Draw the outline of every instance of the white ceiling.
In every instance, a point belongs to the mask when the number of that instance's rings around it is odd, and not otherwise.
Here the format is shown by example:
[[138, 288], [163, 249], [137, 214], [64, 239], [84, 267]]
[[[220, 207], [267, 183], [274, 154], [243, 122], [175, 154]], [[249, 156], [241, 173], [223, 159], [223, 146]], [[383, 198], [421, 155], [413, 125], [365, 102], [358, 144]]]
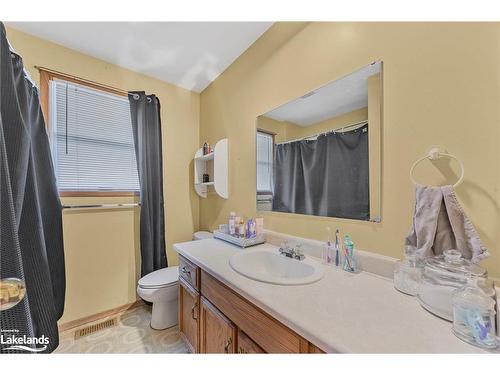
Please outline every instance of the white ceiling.
[[368, 104], [368, 88], [367, 83], [368, 77], [381, 71], [381, 62], [375, 62], [356, 71], [342, 78], [330, 83], [299, 98], [285, 104], [263, 115], [279, 121], [287, 121], [303, 127], [309, 126], [352, 111], [366, 107]]
[[214, 80], [272, 25], [272, 22], [7, 22], [8, 26], [126, 68], [196, 92], [201, 92]]

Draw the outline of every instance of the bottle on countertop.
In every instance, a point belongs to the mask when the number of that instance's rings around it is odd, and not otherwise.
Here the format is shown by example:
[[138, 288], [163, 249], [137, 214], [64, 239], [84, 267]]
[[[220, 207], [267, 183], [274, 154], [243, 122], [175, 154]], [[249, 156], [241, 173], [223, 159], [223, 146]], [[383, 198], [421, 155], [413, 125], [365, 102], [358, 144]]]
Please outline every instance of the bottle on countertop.
[[256, 237], [256, 223], [254, 218], [250, 218], [247, 222], [246, 234], [246, 238], [252, 238]]
[[245, 238], [246, 236], [246, 232], [245, 223], [243, 219], [240, 219], [239, 230], [239, 237], [241, 238]]
[[236, 225], [236, 214], [235, 212], [231, 212], [228, 224], [229, 234], [231, 235], [235, 235]]
[[241, 218], [238, 216], [236, 216], [235, 219], [235, 231], [234, 235], [237, 237], [239, 237], [240, 224]]

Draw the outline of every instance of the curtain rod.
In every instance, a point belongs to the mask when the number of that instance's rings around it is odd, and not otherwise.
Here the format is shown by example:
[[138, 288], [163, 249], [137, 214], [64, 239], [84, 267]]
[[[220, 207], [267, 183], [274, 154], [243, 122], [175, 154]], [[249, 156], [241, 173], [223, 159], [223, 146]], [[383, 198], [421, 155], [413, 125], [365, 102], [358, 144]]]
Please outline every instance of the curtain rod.
[[74, 205], [63, 205], [62, 208], [65, 209], [109, 209], [126, 208], [141, 207], [140, 203], [119, 203], [115, 204], [96, 204]]
[[335, 129], [330, 130], [325, 132], [319, 133], [301, 138], [295, 139], [293, 140], [276, 143], [277, 144], [283, 144], [295, 142], [305, 140], [316, 138], [322, 135], [326, 135], [326, 134], [338, 132], [343, 132], [345, 128], [346, 129], [353, 127], [360, 127], [366, 125], [364, 124], [368, 124], [368, 120], [365, 120], [346, 125], [343, 126]]
[[49, 73], [55, 74], [60, 76], [78, 81], [109, 90], [119, 93], [123, 95], [128, 96], [128, 91], [108, 85], [97, 82], [90, 80], [78, 77], [74, 75], [62, 72], [52, 69], [41, 66], [34, 65], [35, 69]]

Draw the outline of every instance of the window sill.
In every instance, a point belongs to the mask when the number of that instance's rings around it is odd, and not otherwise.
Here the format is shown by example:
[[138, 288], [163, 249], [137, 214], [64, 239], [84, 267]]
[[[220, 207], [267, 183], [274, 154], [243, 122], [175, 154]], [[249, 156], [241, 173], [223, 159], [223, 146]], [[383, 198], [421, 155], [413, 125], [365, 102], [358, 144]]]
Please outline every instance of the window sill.
[[136, 191], [60, 191], [59, 194], [60, 197], [127, 197], [138, 196], [141, 194]]

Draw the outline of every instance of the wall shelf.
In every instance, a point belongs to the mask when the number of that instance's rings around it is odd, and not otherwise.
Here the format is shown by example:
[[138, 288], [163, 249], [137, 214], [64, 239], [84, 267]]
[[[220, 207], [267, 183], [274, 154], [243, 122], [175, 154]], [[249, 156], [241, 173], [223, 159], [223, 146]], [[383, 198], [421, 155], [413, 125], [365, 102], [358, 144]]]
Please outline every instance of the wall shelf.
[[[228, 199], [228, 139], [222, 139], [215, 144], [214, 151], [207, 155], [203, 155], [203, 148], [198, 149], [194, 156], [194, 184], [195, 190], [199, 196], [206, 198], [209, 188], [214, 190], [221, 198]], [[203, 174], [208, 174], [211, 182], [203, 182]]]

